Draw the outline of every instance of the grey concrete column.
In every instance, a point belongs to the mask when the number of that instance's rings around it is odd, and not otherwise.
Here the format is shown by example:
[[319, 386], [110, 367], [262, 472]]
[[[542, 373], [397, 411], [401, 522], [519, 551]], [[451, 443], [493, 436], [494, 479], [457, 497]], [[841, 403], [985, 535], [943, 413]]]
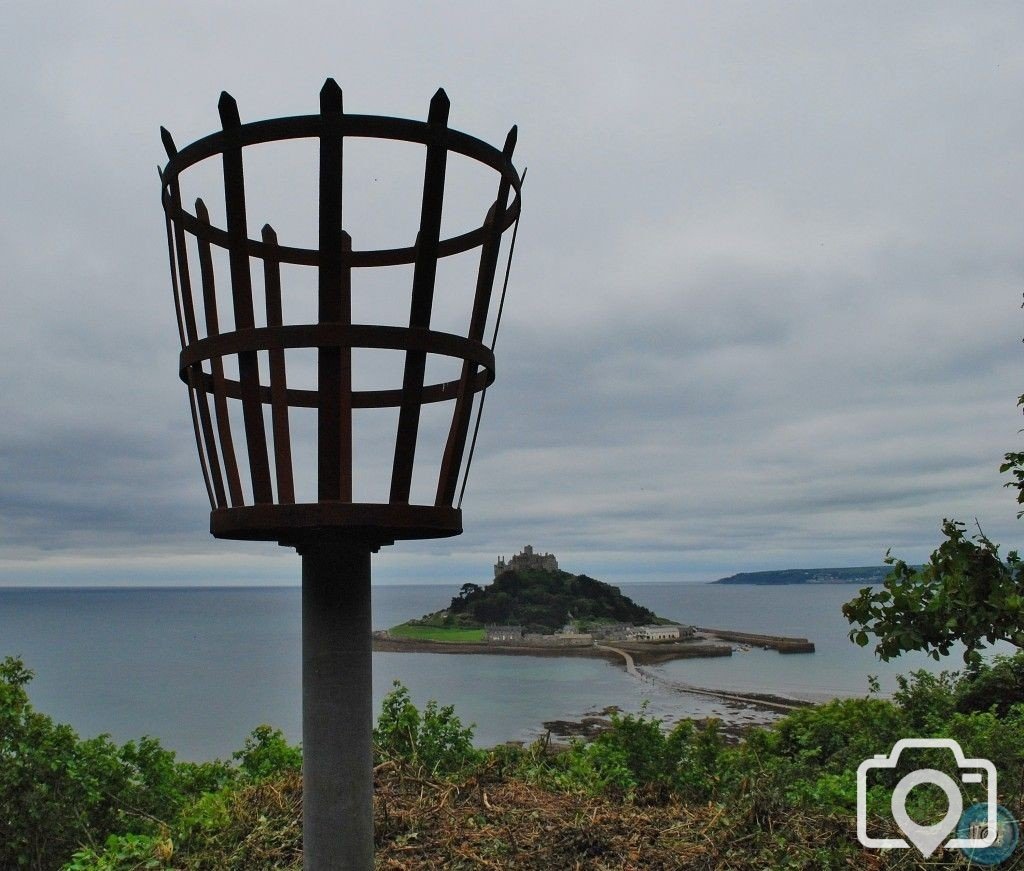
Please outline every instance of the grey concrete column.
[[303, 834], [305, 871], [373, 871], [372, 680], [370, 546], [359, 543], [311, 542], [298, 548], [302, 558], [303, 733]]

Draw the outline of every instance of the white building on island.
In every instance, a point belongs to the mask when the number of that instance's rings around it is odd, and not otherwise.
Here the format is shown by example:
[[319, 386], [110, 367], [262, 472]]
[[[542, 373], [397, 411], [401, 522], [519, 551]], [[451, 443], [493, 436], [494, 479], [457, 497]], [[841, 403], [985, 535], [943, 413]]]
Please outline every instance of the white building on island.
[[680, 625], [642, 625], [644, 626], [632, 627], [632, 633], [627, 630], [627, 635], [631, 634], [633, 640], [642, 641], [652, 641], [675, 640], [681, 638]]

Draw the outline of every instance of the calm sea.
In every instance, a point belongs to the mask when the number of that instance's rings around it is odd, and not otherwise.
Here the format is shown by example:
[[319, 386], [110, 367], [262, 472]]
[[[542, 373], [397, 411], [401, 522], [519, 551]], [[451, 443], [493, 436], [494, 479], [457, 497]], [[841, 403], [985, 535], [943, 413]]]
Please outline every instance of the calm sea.
[[[301, 737], [300, 670], [300, 591], [294, 588], [0, 589], [0, 656], [19, 655], [37, 675], [29, 689], [36, 708], [88, 736], [106, 732], [119, 741], [152, 734], [187, 759], [226, 757], [262, 722], [282, 728], [294, 742]], [[919, 655], [886, 666], [848, 641], [840, 606], [857, 592], [854, 584], [774, 587], [652, 583], [620, 585], [623, 592], [662, 615], [701, 626], [810, 637], [817, 645], [816, 654], [783, 656], [773, 651], [736, 652], [731, 658], [679, 661], [655, 669], [666, 677], [708, 687], [786, 693], [813, 699], [866, 693], [868, 673], [879, 675], [885, 691], [895, 688], [894, 674], [937, 665]], [[620, 667], [600, 660], [520, 657], [379, 653], [374, 655], [374, 693], [376, 706], [395, 680], [402, 681], [420, 706], [430, 699], [453, 705], [464, 723], [475, 723], [477, 744], [488, 745], [511, 739], [529, 740], [543, 734], [542, 721], [577, 718], [613, 705], [635, 712], [642, 706], [665, 719], [726, 713], [734, 720], [762, 721], [764, 715], [631, 679]], [[439, 586], [383, 586], [374, 588], [374, 627], [383, 628], [443, 607], [458, 589]], [[962, 663], [956, 656], [940, 665], [954, 670]]]

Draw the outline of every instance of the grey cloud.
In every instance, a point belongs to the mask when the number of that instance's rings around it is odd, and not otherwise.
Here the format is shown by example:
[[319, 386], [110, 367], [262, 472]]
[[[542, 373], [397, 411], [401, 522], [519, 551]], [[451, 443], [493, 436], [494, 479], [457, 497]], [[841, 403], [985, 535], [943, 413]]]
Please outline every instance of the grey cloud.
[[[1019, 110], [1024, 12], [1010, 7], [643, 5], [626, 17], [594, 5], [521, 4], [502, 17], [468, 2], [438, 9], [305, 4], [299, 11], [258, 3], [242, 23], [228, 7], [114, 4], [13, 7], [0, 54], [0, 93], [6, 109], [0, 238], [4, 316], [0, 321], [0, 582], [29, 558], [48, 581], [87, 576], [68, 567], [87, 554], [113, 573], [213, 578], [238, 576], [239, 564], [263, 580], [281, 576], [273, 548], [207, 541], [205, 500], [184, 392], [176, 377], [177, 345], [155, 168], [162, 160], [160, 123], [183, 144], [217, 128], [217, 93], [232, 91], [245, 119], [317, 111], [316, 91], [328, 74], [341, 81], [349, 110], [420, 117], [438, 84], [453, 98], [452, 125], [493, 142], [519, 122], [518, 164], [529, 164], [522, 225], [498, 351], [498, 381], [490, 391], [465, 506], [466, 534], [458, 541], [400, 544], [379, 561], [394, 578], [439, 579], [526, 543], [572, 555], [592, 574], [706, 578], [757, 567], [875, 561], [890, 543], [920, 557], [935, 540], [941, 516], [979, 517], [997, 540], [1019, 537], [1013, 501], [995, 470], [1002, 453], [1018, 444], [1021, 257], [1024, 117]], [[297, 238], [315, 228], [310, 203], [296, 201], [311, 182], [309, 154], [254, 156], [253, 169], [281, 170], [250, 206]], [[367, 217], [363, 238], [406, 233], [416, 215], [401, 217], [366, 185], [352, 184], [353, 214]], [[451, 226], [478, 218], [487, 192], [466, 173], [451, 194]], [[417, 200], [418, 167], [397, 167], [381, 180], [398, 206]], [[392, 276], [360, 298], [366, 317], [402, 318], [404, 299], [378, 304]], [[436, 310], [446, 326], [459, 324], [461, 300], [444, 286]], [[383, 421], [369, 424], [364, 444], [384, 443]], [[386, 475], [386, 458], [367, 465], [369, 485]]]

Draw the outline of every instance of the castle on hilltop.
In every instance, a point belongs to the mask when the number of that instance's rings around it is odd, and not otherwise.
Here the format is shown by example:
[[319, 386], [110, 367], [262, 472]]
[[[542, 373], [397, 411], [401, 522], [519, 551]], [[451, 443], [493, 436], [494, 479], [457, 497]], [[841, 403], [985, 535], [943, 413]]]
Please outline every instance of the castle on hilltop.
[[532, 545], [526, 545], [522, 552], [511, 557], [507, 563], [502, 555], [494, 566], [494, 574], [495, 578], [506, 571], [514, 571], [537, 570], [553, 572], [558, 570], [558, 564], [554, 555], [550, 553], [540, 554], [535, 554]]

